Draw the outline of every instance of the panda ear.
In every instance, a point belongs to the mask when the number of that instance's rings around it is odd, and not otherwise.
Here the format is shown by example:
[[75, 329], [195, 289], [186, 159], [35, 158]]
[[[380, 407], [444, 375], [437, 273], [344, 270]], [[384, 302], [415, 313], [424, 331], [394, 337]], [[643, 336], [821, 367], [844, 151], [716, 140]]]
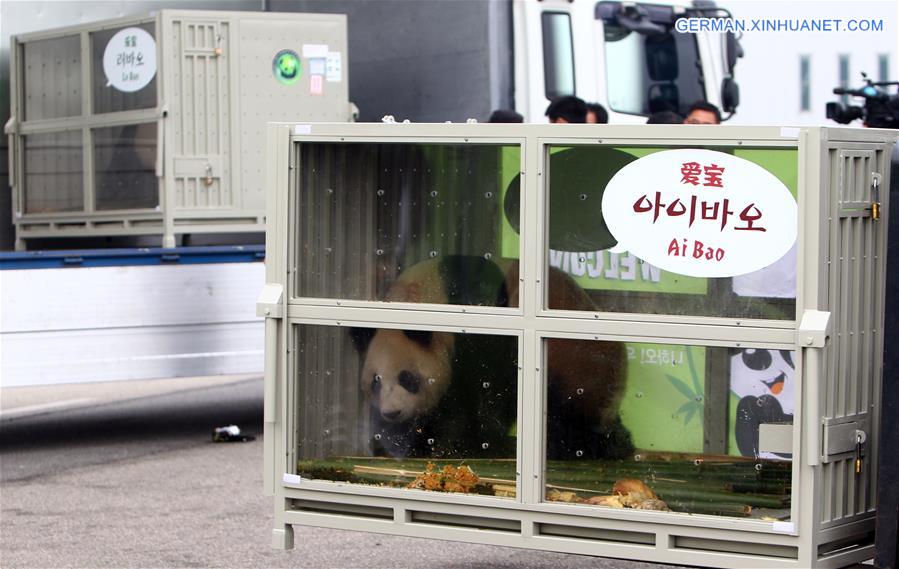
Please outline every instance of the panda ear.
[[349, 333], [355, 348], [361, 353], [365, 351], [368, 347], [377, 330], [373, 328], [361, 328], [355, 327], [350, 329]]
[[404, 335], [414, 342], [424, 347], [430, 346], [433, 338], [433, 332], [425, 330], [404, 330]]

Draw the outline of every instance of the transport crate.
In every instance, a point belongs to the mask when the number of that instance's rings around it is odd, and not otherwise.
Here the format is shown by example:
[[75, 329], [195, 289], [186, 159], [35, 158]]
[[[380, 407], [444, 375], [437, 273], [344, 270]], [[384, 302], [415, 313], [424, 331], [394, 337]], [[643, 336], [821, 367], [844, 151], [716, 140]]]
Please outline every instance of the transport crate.
[[873, 129], [682, 126], [432, 124], [295, 124], [269, 125], [266, 282], [256, 309], [265, 319], [265, 486], [276, 502], [273, 546], [293, 547], [293, 525], [310, 525], [670, 563], [722, 567], [839, 567], [873, 556], [884, 315], [884, 281], [890, 156], [897, 134]]
[[264, 169], [265, 123], [273, 120], [344, 121], [352, 116], [348, 100], [346, 19], [345, 15], [163, 10], [153, 13], [15, 36], [11, 46], [11, 119], [5, 131], [10, 135], [10, 162], [17, 249], [23, 249], [29, 240], [51, 237], [159, 235], [164, 247], [174, 247], [176, 234], [264, 232]]

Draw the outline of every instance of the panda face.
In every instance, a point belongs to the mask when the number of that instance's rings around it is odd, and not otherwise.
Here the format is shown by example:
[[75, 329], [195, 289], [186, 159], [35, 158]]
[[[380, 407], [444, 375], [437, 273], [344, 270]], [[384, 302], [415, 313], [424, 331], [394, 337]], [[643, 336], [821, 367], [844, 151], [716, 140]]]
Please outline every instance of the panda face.
[[785, 413], [792, 414], [794, 405], [795, 366], [791, 351], [758, 349], [731, 350], [731, 375], [730, 386], [732, 391], [741, 398], [749, 396], [759, 397], [766, 395], [776, 397]]
[[367, 347], [361, 377], [361, 389], [372, 406], [380, 415], [381, 419], [389, 423], [401, 423], [425, 414], [437, 406], [449, 386], [453, 348], [453, 335], [449, 333], [422, 331], [381, 329], [376, 331]]

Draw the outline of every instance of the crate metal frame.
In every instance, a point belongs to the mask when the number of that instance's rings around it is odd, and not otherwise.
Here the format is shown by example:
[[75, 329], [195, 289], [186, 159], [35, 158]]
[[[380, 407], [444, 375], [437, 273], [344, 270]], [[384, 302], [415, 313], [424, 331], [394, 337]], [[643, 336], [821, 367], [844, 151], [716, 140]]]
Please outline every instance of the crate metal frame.
[[[274, 547], [293, 547], [293, 525], [308, 525], [662, 562], [733, 567], [840, 567], [873, 556], [874, 504], [866, 502], [863, 513], [825, 521], [823, 468], [846, 453], [829, 453], [824, 441], [830, 427], [851, 419], [825, 417], [826, 387], [838, 371], [828, 367], [829, 355], [847, 346], [831, 315], [836, 309], [828, 287], [835, 271], [830, 256], [837, 239], [838, 180], [833, 179], [831, 153], [862, 150], [875, 157], [861, 184], [876, 179], [889, 188], [889, 154], [897, 135], [889, 131], [835, 128], [567, 125], [270, 124], [268, 132], [267, 179], [268, 210], [266, 284], [257, 304], [257, 314], [266, 318], [265, 399], [265, 492], [275, 497]], [[798, 212], [796, 317], [781, 321], [728, 318], [546, 310], [544, 253], [548, 244], [546, 191], [548, 146], [559, 144], [694, 147], [798, 148]], [[540, 373], [545, 361], [544, 338], [576, 338], [738, 347], [742, 345], [796, 351], [796, 400], [792, 431], [792, 494], [790, 523], [694, 514], [582, 507], [543, 501], [545, 376]], [[433, 329], [520, 335], [517, 498], [513, 499], [438, 493], [302, 479], [296, 475], [295, 396], [292, 382], [294, 327], [300, 324]], [[521, 144], [522, 184], [520, 259], [523, 292], [519, 308], [418, 305], [299, 297], [295, 293], [295, 234], [302, 222], [296, 211], [298, 156], [304, 142], [385, 143]], [[878, 274], [865, 284], [874, 301], [870, 323], [876, 337], [876, 359], [868, 369], [874, 395], [864, 428], [869, 433], [864, 468], [876, 471], [879, 412], [877, 397], [882, 363], [883, 269], [889, 195], [881, 192], [881, 220], [870, 226]], [[850, 213], [873, 223], [869, 209]]]
[[[329, 111], [328, 120], [352, 119], [353, 108], [348, 99], [346, 16], [341, 14], [286, 13], [189, 10], [161, 10], [155, 12], [17, 35], [11, 38], [11, 118], [5, 128], [9, 143], [13, 220], [16, 227], [16, 250], [24, 250], [26, 240], [56, 237], [161, 235], [163, 247], [175, 247], [177, 234], [263, 232], [265, 228], [265, 210], [263, 206], [246, 209], [241, 184], [242, 143], [240, 80], [239, 76], [241, 40], [239, 36], [239, 22], [274, 19], [299, 23], [338, 24], [342, 30], [335, 45], [343, 55], [343, 79], [335, 84], [343, 107]], [[175, 125], [170, 110], [174, 100], [175, 69], [171, 62], [191, 49], [183, 46], [179, 55], [174, 52], [174, 41], [162, 35], [173, 30], [175, 23], [217, 26], [224, 22], [231, 28], [223, 45], [230, 58], [224, 69], [229, 74], [226, 97], [231, 123], [225, 144], [230, 150], [221, 152], [221, 159], [228, 162], [231, 174], [226, 178], [217, 170], [214, 177], [220, 181], [219, 191], [227, 190], [238, 197], [236, 207], [200, 208], [176, 207]], [[158, 186], [159, 206], [154, 208], [107, 210], [95, 210], [95, 172], [93, 160], [93, 128], [157, 123], [155, 168]], [[147, 24], [153, 24], [156, 47], [156, 105], [150, 108], [103, 113], [94, 113], [91, 33]], [[24, 135], [81, 131], [84, 205], [83, 211], [29, 213], [25, 210], [24, 155]], [[25, 119], [24, 48], [30, 42], [63, 38], [78, 35], [80, 43], [81, 111], [77, 116], [32, 120]], [[314, 118], [310, 112], [303, 110], [291, 114], [299, 118]]]

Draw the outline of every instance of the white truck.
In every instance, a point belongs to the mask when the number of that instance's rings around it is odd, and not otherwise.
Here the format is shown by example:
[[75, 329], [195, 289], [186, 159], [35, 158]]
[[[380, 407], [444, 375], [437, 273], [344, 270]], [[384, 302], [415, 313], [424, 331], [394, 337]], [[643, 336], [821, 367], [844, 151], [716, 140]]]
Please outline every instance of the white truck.
[[529, 122], [545, 122], [544, 113], [550, 98], [571, 94], [607, 107], [611, 123], [643, 123], [652, 110], [669, 107], [683, 112], [696, 100], [707, 100], [728, 113], [736, 109], [739, 99], [733, 69], [742, 50], [732, 34], [678, 33], [673, 29], [677, 18], [731, 16], [712, 2], [629, 2], [585, 0], [521, 0], [397, 2], [374, 0], [267, 0], [266, 9], [278, 11], [333, 12], [348, 14], [350, 98], [359, 107], [361, 121], [376, 121], [386, 114], [416, 122], [463, 121], [471, 117], [483, 121], [497, 108], [515, 109]]
[[[541, 122], [550, 98], [571, 93], [606, 106], [612, 123], [642, 123], [652, 110], [668, 106], [682, 111], [701, 98], [731, 113], [739, 101], [732, 73], [740, 48], [732, 36], [676, 33], [672, 28], [677, 17], [725, 17], [729, 14], [710, 3], [642, 3], [583, 0], [514, 0], [425, 2], [268, 0], [262, 3], [263, 10], [344, 13], [348, 15], [350, 99], [360, 107], [360, 120], [378, 120], [388, 114], [418, 122], [484, 120], [497, 108], [515, 109], [531, 122]], [[263, 323], [252, 310], [263, 281], [262, 250], [232, 252], [192, 247], [180, 250], [135, 250], [108, 255], [102, 251], [54, 254], [47, 258], [38, 253], [0, 253], [2, 297], [0, 328], [0, 374], [4, 386], [147, 378], [165, 376], [262, 372]], [[19, 19], [3, 19], [6, 34], [34, 28]], [[157, 246], [130, 236], [114, 242], [120, 247]], [[97, 244], [57, 241], [53, 246], [73, 249]], [[146, 11], [153, 2], [128, 4], [135, 13]], [[0, 216], [10, 219], [12, 212], [0, 201]], [[254, 1], [236, 6], [245, 10], [260, 6]], [[203, 7], [224, 8], [213, 1]]]

